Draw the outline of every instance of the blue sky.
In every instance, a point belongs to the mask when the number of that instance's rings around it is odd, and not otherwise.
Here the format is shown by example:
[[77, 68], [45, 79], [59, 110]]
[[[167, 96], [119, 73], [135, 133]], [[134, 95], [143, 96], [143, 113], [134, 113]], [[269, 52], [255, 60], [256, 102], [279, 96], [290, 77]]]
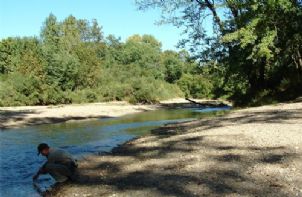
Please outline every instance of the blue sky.
[[0, 0], [0, 39], [12, 36], [38, 36], [43, 22], [48, 15], [52, 12], [60, 21], [71, 14], [77, 18], [80, 18], [89, 20], [95, 18], [103, 28], [104, 35], [112, 34], [119, 36], [124, 40], [129, 36], [137, 33], [140, 34], [152, 34], [163, 43], [163, 49], [175, 49], [175, 46], [180, 38], [181, 31], [175, 27], [168, 25], [159, 26], [154, 24], [160, 17], [160, 10], [150, 10], [146, 12], [139, 11], [137, 10], [133, 0]]

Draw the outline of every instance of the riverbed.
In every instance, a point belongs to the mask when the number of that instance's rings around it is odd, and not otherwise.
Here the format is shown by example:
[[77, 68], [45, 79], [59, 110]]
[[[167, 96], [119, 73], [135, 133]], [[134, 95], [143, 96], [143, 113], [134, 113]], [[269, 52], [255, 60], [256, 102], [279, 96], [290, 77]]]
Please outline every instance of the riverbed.
[[[40, 125], [33, 126], [16, 129], [10, 129], [0, 132], [0, 190], [2, 196], [39, 196], [32, 184], [32, 177], [39, 167], [45, 160], [42, 156], [38, 157], [36, 149], [37, 143], [46, 142], [53, 147], [59, 147], [68, 151], [74, 155], [79, 159], [83, 159], [86, 155], [97, 154], [103, 154], [110, 151], [115, 147], [128, 141], [136, 137], [148, 134], [153, 129], [169, 123], [173, 123], [189, 121], [211, 115], [216, 111], [226, 110], [230, 107], [213, 107], [211, 108], [196, 108], [174, 109], [163, 109], [152, 111], [138, 113], [115, 118], [108, 118], [86, 121], [77, 121], [54, 124]], [[40, 177], [39, 182], [40, 188], [45, 189], [55, 182], [50, 177], [45, 175]]]

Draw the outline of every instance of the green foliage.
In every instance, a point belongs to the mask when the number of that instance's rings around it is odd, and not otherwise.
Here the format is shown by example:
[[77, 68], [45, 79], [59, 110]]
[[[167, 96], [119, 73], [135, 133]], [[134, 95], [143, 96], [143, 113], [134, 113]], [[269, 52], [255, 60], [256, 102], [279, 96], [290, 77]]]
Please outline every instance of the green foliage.
[[[189, 48], [191, 53], [200, 63], [202, 68], [198, 72], [209, 79], [214, 87], [214, 97], [223, 97], [232, 99], [237, 103], [262, 103], [257, 101], [262, 99], [267, 101], [290, 99], [301, 95], [302, 75], [302, 2], [299, 0], [269, 0], [265, 1], [247, 0], [204, 0], [182, 1], [167, 0], [163, 1], [153, 0], [136, 0], [138, 8], [142, 10], [158, 8], [162, 10], [162, 17], [159, 23], [162, 24], [169, 23], [184, 29], [184, 39], [179, 41], [179, 46]], [[182, 87], [186, 92], [189, 83], [183, 81], [190, 81], [187, 76], [180, 80]], [[210, 30], [206, 19], [213, 20], [213, 29]]]
[[103, 97], [102, 99], [101, 94], [97, 89], [88, 89], [88, 88], [86, 89], [78, 90], [71, 92], [68, 93], [69, 96], [70, 94], [71, 102], [76, 103], [86, 103], [99, 101], [103, 101]]
[[183, 77], [178, 80], [177, 83], [180, 88], [183, 92], [185, 92], [186, 97], [201, 98], [210, 98], [212, 97], [213, 87], [212, 83], [207, 79], [202, 76], [196, 75], [184, 74]]
[[12, 74], [6, 77], [1, 77], [0, 92], [0, 101], [1, 99], [0, 105], [2, 106], [19, 105], [24, 103], [26, 105], [33, 105], [39, 103], [40, 103], [40, 85], [39, 80], [32, 76], [28, 76], [17, 73]]
[[46, 67], [47, 79], [50, 85], [55, 85], [59, 87], [63, 90], [74, 90], [79, 79], [79, 71], [80, 63], [77, 57], [71, 55], [65, 52], [57, 54], [55, 54], [51, 63]]
[[[250, 104], [255, 105], [268, 102], [290, 99], [302, 94], [302, 6], [301, 1], [291, 0], [274, 0], [262, 1], [246, 0], [242, 1], [232, 0], [218, 0], [181, 1], [136, 0], [138, 7], [143, 10], [150, 8], [162, 8], [163, 17], [159, 24], [170, 23], [176, 26], [184, 28], [184, 33], [188, 37], [179, 41], [179, 46], [188, 48], [190, 52], [182, 51], [178, 52], [161, 50], [161, 43], [150, 35], [132, 35], [124, 42], [112, 35], [104, 37], [101, 26], [95, 20], [89, 21], [69, 16], [61, 22], [51, 13], [42, 25], [40, 38], [8, 38], [0, 41], [0, 105], [4, 106], [13, 105], [25, 105], [91, 102], [118, 100], [127, 100], [133, 103], [154, 103], [160, 100], [184, 95], [188, 97], [201, 98], [225, 98], [234, 100], [238, 104]], [[214, 21], [213, 30], [209, 31], [205, 18]]]
[[176, 82], [182, 76], [184, 65], [184, 63], [180, 58], [178, 54], [172, 51], [167, 51], [163, 53], [161, 59], [164, 66], [165, 72], [165, 76], [164, 77], [167, 82], [172, 83]]
[[153, 78], [144, 78], [140, 79], [137, 79], [133, 80], [133, 92], [129, 97], [129, 102], [132, 103], [156, 103], [162, 100], [175, 97], [179, 97], [183, 96], [183, 94], [177, 86], [165, 83], [161, 81], [152, 79]]
[[[0, 41], [0, 106], [29, 105], [39, 105], [96, 102], [118, 100], [124, 100], [134, 103], [155, 103], [167, 98], [179, 97], [184, 95], [176, 83], [185, 71], [190, 73], [197, 64], [191, 62], [185, 52], [178, 53], [171, 51], [162, 52], [160, 42], [150, 35], [134, 35], [129, 37], [126, 42], [122, 42], [111, 34], [105, 40], [102, 31], [102, 27], [98, 25], [96, 20], [89, 21], [69, 16], [62, 21], [58, 21], [54, 15], [50, 14], [43, 24], [40, 38], [8, 38]], [[197, 89], [190, 89], [190, 91], [197, 91]]]
[[[72, 98], [68, 91], [63, 91], [58, 87], [53, 85], [51, 86], [45, 86], [45, 89], [42, 95], [42, 103], [37, 103], [40, 104], [46, 105], [53, 104], [67, 104], [72, 102]], [[37, 104], [36, 102], [35, 104]]]

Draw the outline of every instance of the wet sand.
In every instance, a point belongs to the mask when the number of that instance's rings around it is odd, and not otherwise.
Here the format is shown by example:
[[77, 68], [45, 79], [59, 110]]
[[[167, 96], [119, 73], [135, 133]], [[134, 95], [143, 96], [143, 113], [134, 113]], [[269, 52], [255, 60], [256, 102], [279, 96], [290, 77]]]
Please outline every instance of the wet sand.
[[116, 148], [109, 155], [91, 156], [80, 162], [77, 182], [64, 185], [55, 189], [49, 196], [71, 197], [78, 196], [84, 197], [93, 196], [180, 196], [184, 197], [199, 196], [302, 196], [302, 102], [257, 107], [234, 111], [227, 115], [178, 124], [169, 125], [153, 130], [152, 134], [138, 138]]

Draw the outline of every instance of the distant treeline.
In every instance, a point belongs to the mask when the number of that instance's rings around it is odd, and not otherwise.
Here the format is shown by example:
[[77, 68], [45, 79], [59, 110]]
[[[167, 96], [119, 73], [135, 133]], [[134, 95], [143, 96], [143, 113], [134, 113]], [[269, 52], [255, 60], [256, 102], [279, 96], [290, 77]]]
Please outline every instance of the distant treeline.
[[[179, 52], [162, 50], [160, 42], [150, 35], [133, 35], [124, 42], [112, 35], [104, 37], [101, 27], [96, 20], [88, 21], [69, 16], [64, 21], [58, 21], [52, 13], [45, 21], [41, 30], [40, 38], [8, 38], [0, 41], [0, 106], [29, 105], [39, 105], [124, 100], [134, 103], [153, 103], [165, 99], [176, 97], [211, 98], [223, 98], [231, 100], [240, 105], [256, 105], [284, 100], [292, 99], [302, 94], [302, 0], [272, 0], [266, 1], [244, 0], [205, 0], [181, 1], [167, 0], [163, 1], [153, 0], [136, 0], [138, 8], [142, 10], [157, 8], [162, 10], [163, 18], [162, 23], [171, 23], [176, 26], [184, 29], [185, 39], [179, 41], [179, 47], [188, 49], [189, 53], [184, 50]], [[213, 31], [209, 31], [208, 24], [203, 24], [206, 18], [213, 19]]]
[[72, 103], [124, 100], [134, 103], [151, 103], [170, 98], [187, 96], [194, 97], [210, 97], [213, 89], [211, 82], [199, 72], [198, 64], [191, 60], [187, 52], [162, 51], [160, 42], [150, 35], [133, 35], [124, 42], [112, 35], [104, 37], [101, 26], [95, 20], [89, 21], [80, 19], [70, 16], [60, 22], [51, 13], [44, 23], [39, 37], [9, 38], [1, 40], [0, 45], [0, 106], [35, 105], [61, 104]]

